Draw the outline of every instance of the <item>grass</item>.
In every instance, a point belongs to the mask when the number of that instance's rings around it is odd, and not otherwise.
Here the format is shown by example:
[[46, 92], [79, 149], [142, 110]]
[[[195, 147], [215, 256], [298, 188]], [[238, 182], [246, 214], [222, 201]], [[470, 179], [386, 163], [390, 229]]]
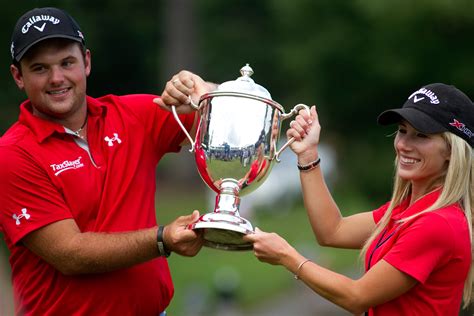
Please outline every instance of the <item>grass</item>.
[[[175, 295], [168, 309], [169, 315], [186, 315], [192, 310], [213, 306], [219, 298], [232, 296], [238, 306], [245, 310], [290, 288], [295, 285], [293, 277], [286, 269], [280, 266], [272, 266], [258, 261], [254, 256], [252, 251], [224, 251], [207, 248], [203, 248], [196, 257], [188, 258], [174, 254], [168, 259], [175, 287]], [[304, 209], [300, 204], [289, 210], [257, 210], [252, 218], [247, 218], [256, 226], [266, 231], [274, 231], [283, 237], [299, 251], [323, 266], [343, 273], [349, 269], [354, 270], [356, 266], [358, 251], [343, 250], [319, 247], [316, 243]], [[186, 199], [173, 198], [173, 194], [158, 191], [157, 205], [158, 217], [162, 223], [168, 223], [179, 215], [189, 214], [193, 209], [198, 209], [203, 213], [209, 212], [203, 191], [194, 192], [186, 192]]]

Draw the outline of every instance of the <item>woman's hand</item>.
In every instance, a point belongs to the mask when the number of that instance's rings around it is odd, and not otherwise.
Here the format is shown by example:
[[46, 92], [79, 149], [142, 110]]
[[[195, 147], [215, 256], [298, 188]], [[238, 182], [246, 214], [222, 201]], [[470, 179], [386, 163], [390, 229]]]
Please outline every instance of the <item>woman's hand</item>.
[[[317, 156], [317, 147], [319, 143], [320, 133], [321, 128], [315, 106], [313, 105], [310, 109], [310, 114], [305, 110], [301, 110], [294, 120], [290, 122], [290, 127], [286, 133], [289, 140], [292, 136], [295, 140], [289, 147], [297, 154], [300, 163], [304, 164], [315, 160]], [[307, 161], [303, 161], [307, 157]]]
[[255, 228], [255, 233], [243, 236], [244, 240], [252, 242], [254, 249], [254, 253], [258, 260], [274, 265], [283, 265], [291, 270], [291, 266], [295, 266], [302, 256], [298, 254], [296, 250], [284, 239], [276, 233], [269, 233], [262, 231], [258, 228]]

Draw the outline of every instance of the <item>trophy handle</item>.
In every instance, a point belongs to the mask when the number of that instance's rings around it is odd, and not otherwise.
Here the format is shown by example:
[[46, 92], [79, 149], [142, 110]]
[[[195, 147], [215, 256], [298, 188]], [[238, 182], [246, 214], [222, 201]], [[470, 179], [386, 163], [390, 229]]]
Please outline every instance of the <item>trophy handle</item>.
[[[192, 153], [195, 149], [195, 147], [196, 141], [192, 139], [192, 138], [182, 123], [176, 111], [176, 108], [173, 104], [171, 107], [173, 115], [175, 119], [186, 136], [190, 142], [191, 146], [191, 149], [188, 151]], [[192, 97], [189, 97], [191, 106], [195, 109], [199, 109], [199, 107], [195, 105], [191, 98]]]
[[[310, 111], [310, 110], [308, 106], [304, 104], [298, 104], [294, 106], [294, 108], [288, 113], [283, 113], [281, 116], [282, 120], [284, 120], [291, 117], [299, 112], [299, 110], [304, 109], [308, 112], [309, 115]], [[279, 150], [278, 149], [274, 157], [277, 162], [281, 161], [279, 157], [282, 152], [295, 140], [292, 136]]]
[[194, 109], [197, 110], [201, 109], [200, 108], [199, 104], [194, 103], [194, 102], [191, 97], [190, 94], [188, 97], [190, 106]]

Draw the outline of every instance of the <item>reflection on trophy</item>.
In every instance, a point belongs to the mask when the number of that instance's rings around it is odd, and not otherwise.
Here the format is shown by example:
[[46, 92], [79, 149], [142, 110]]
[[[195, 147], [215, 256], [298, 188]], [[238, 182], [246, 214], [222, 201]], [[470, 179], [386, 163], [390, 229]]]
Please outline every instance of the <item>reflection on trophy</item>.
[[252, 244], [243, 241], [241, 236], [254, 232], [250, 221], [241, 217], [239, 213], [240, 197], [250, 193], [255, 190], [265, 181], [275, 161], [279, 161], [279, 154], [291, 144], [292, 138], [278, 150], [276, 149], [282, 120], [289, 118], [303, 108], [309, 111], [306, 105], [298, 104], [287, 115], [281, 105], [272, 100], [269, 92], [249, 77], [254, 73], [248, 64], [241, 69], [241, 76], [235, 80], [222, 83], [215, 91], [203, 95], [197, 105], [191, 101], [192, 106], [199, 111], [200, 119], [195, 140], [193, 140], [182, 125], [173, 106], [173, 114], [192, 144], [198, 171], [204, 182], [217, 193], [214, 211], [203, 215], [194, 223], [189, 226], [190, 229], [204, 229], [205, 246], [227, 250], [252, 250]]

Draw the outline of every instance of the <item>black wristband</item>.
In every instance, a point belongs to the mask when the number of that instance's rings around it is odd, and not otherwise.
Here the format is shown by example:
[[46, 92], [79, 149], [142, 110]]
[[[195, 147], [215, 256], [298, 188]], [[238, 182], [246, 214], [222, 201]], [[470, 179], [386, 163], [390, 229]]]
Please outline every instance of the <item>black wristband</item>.
[[159, 254], [162, 257], [169, 257], [171, 253], [166, 247], [164, 243], [163, 236], [164, 226], [162, 225], [160, 225], [158, 229], [157, 236], [157, 242]]
[[321, 159], [318, 157], [316, 160], [305, 165], [300, 165], [298, 162], [297, 166], [300, 171], [308, 171], [316, 168], [320, 163]]

